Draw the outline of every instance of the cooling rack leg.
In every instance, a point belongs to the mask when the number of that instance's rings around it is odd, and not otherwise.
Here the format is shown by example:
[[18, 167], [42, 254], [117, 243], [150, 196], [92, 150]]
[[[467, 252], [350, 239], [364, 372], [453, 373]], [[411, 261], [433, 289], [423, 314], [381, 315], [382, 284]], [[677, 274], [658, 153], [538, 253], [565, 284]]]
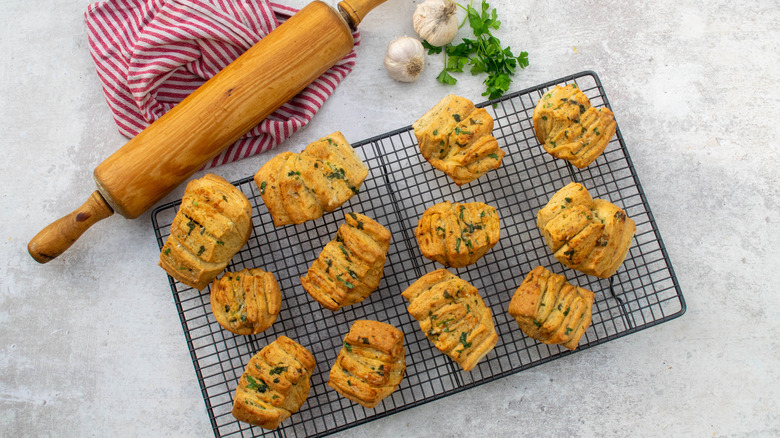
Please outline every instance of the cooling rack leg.
[[630, 313], [626, 309], [624, 301], [615, 293], [614, 284], [614, 274], [609, 280], [609, 287], [610, 293], [615, 300], [619, 303], [621, 311], [621, 315], [623, 319], [629, 330], [634, 329], [634, 325], [630, 319]]

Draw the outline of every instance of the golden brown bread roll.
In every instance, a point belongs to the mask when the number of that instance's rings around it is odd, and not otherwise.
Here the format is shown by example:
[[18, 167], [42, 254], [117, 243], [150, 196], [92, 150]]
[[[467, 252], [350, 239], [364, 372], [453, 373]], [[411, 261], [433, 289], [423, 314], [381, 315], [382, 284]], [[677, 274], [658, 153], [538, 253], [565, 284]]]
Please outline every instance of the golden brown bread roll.
[[307, 398], [310, 388], [310, 380], [316, 365], [313, 355], [305, 348], [289, 338], [281, 336], [261, 350], [251, 358], [239, 380], [235, 393], [232, 414], [238, 420], [267, 429], [274, 429], [293, 413], [297, 412]]
[[490, 170], [498, 169], [506, 153], [498, 146], [498, 142], [492, 135], [493, 119], [484, 108], [477, 109], [469, 99], [449, 94], [412, 125], [422, 155], [432, 166], [448, 175], [458, 186], [471, 182]]
[[275, 322], [281, 307], [281, 293], [278, 283], [272, 273], [257, 268], [253, 269], [244, 269], [238, 272], [228, 272], [212, 282], [210, 296], [211, 309], [218, 323], [224, 328], [236, 334], [245, 335], [258, 334], [270, 327]]
[[597, 109], [591, 106], [589, 99], [574, 83], [563, 87], [558, 85], [543, 95], [536, 105], [532, 119], [536, 136], [546, 151], [553, 156], [567, 161], [579, 168], [584, 168], [591, 164], [604, 151], [615, 132], [617, 126], [612, 111], [605, 107]]
[[457, 362], [465, 371], [469, 371], [488, 353], [492, 350], [498, 340], [498, 336], [495, 330], [491, 311], [485, 304], [475, 287], [444, 269], [440, 269], [424, 275], [406, 289], [401, 295], [409, 302], [408, 312], [418, 321], [421, 329], [434, 346]]
[[340, 206], [358, 192], [368, 173], [368, 168], [340, 132], [336, 132], [308, 145], [301, 153], [283, 152], [274, 157], [261, 167], [254, 177], [255, 182], [276, 226], [291, 224], [298, 224], [321, 217], [324, 212], [331, 212]]
[[626, 216], [624, 211], [610, 202], [600, 199], [592, 199], [589, 193], [581, 184], [572, 182], [554, 194], [546, 205], [537, 214], [537, 225], [557, 260], [566, 266], [584, 273], [602, 278], [607, 278], [614, 274], [625, 259], [636, 230], [635, 222]]
[[343, 396], [368, 408], [374, 408], [380, 401], [394, 392], [399, 385], [405, 373], [405, 350], [403, 344], [403, 333], [392, 325], [377, 321], [359, 320], [354, 322], [344, 340], [343, 345], [330, 372], [328, 384]]
[[522, 330], [526, 335], [547, 344], [560, 344], [572, 351], [576, 348], [580, 339], [590, 325], [592, 316], [592, 307], [595, 295], [586, 289], [569, 284], [563, 276], [551, 272], [538, 265], [527, 276], [515, 292], [509, 306], [509, 314], [514, 317]]
[[201, 290], [226, 268], [230, 260], [246, 243], [252, 231], [251, 206], [246, 196], [232, 184], [217, 175], [208, 174], [201, 178], [190, 181], [186, 186], [182, 201], [171, 227], [171, 232], [161, 251], [159, 264], [170, 276], [184, 284]]
[[438, 262], [446, 266], [459, 268], [467, 266], [475, 262], [491, 249], [498, 242], [500, 234], [500, 225], [498, 216], [495, 208], [480, 202], [474, 202], [461, 204], [446, 201], [436, 204], [426, 210], [419, 220], [415, 233], [422, 254], [427, 258]]
[[301, 277], [301, 282], [305, 290], [317, 301], [329, 310], [335, 311], [342, 307], [361, 302], [365, 299], [377, 288], [382, 277], [385, 261], [391, 238], [390, 231], [374, 220], [361, 214], [349, 213], [345, 217], [345, 223], [340, 226], [334, 239], [327, 244], [307, 272], [306, 276]]

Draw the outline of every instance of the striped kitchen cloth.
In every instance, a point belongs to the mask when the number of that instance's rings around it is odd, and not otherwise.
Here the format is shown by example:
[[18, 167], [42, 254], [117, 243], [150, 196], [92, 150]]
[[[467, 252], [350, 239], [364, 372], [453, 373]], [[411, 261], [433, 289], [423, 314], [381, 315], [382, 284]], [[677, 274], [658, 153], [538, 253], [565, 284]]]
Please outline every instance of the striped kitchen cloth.
[[[107, 0], [90, 4], [85, 14], [90, 49], [108, 104], [121, 133], [129, 137], [135, 136], [297, 11], [292, 8], [262, 0]], [[273, 148], [308, 123], [354, 66], [356, 55], [354, 50], [306, 88], [206, 165], [204, 169], [235, 161]], [[359, 33], [354, 32], [355, 45], [359, 45]]]

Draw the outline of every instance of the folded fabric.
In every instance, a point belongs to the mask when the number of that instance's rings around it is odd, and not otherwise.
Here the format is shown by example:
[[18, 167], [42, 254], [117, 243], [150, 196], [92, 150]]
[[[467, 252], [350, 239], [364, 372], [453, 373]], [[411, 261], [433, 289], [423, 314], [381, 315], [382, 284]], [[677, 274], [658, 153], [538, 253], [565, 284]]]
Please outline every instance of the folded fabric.
[[[89, 5], [85, 14], [89, 45], [108, 104], [121, 133], [129, 137], [135, 136], [296, 12], [293, 8], [262, 0], [106, 0]], [[320, 77], [206, 165], [204, 169], [235, 161], [273, 148], [308, 123], [354, 66], [356, 55], [354, 49]], [[355, 44], [359, 45], [359, 33], [354, 32]]]

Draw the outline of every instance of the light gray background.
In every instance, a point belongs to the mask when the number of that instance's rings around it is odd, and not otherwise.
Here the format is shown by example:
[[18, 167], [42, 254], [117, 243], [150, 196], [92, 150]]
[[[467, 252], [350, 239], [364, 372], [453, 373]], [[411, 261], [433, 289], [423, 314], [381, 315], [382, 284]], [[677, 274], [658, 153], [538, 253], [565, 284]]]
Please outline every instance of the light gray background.
[[[679, 279], [689, 309], [682, 318], [482, 386], [339, 434], [343, 437], [372, 436], [777, 436], [780, 432], [779, 288], [778, 119], [780, 112], [780, 1], [493, 1], [504, 24], [497, 36], [516, 51], [528, 50], [532, 65], [515, 76], [512, 92], [583, 70], [595, 70], [602, 80]], [[211, 436], [211, 429], [165, 274], [156, 265], [158, 251], [148, 213], [132, 221], [116, 215], [96, 225], [62, 257], [46, 265], [36, 264], [26, 252], [26, 243], [46, 224], [78, 207], [94, 189], [92, 169], [127, 140], [117, 133], [93, 69], [83, 21], [87, 0], [0, 1], [0, 120], [2, 221], [0, 263], [0, 436]], [[430, 57], [422, 78], [412, 85], [390, 81], [381, 65], [386, 45], [394, 37], [412, 33], [411, 17], [417, 1], [388, 0], [364, 20], [357, 66], [309, 125], [273, 152], [217, 168], [215, 172], [232, 181], [252, 174], [278, 151], [294, 150], [336, 129], [355, 141], [408, 125], [446, 93], [454, 92], [480, 102], [481, 79], [461, 75], [455, 88], [436, 83], [442, 58]], [[301, 8], [306, 0], [283, 2]], [[180, 198], [181, 188], [163, 201]]]

